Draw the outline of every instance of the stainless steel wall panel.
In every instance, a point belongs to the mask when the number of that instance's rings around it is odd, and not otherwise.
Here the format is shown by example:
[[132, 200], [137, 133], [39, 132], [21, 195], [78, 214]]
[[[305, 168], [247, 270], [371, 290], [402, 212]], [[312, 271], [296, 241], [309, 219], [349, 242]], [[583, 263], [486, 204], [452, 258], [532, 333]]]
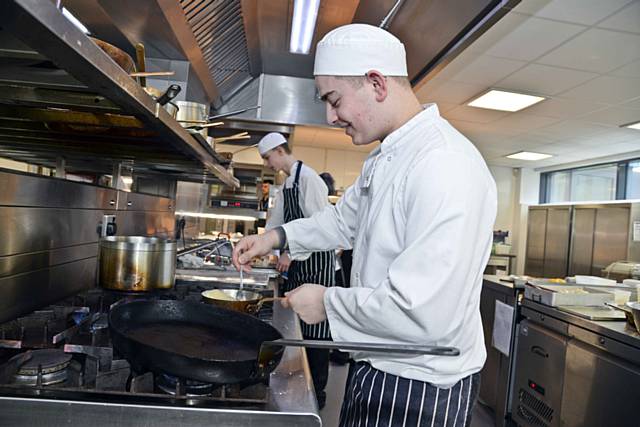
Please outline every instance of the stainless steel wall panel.
[[540, 277], [544, 275], [544, 262], [547, 213], [547, 209], [529, 209], [528, 216], [527, 246], [526, 255], [525, 274]]
[[117, 209], [119, 210], [152, 211], [161, 212], [174, 211], [175, 203], [173, 199], [149, 195], [137, 193], [125, 192], [118, 192]]
[[175, 230], [175, 216], [173, 212], [164, 212], [125, 211], [117, 213], [116, 222], [118, 225], [118, 235], [156, 236], [158, 237], [173, 238]]
[[97, 242], [98, 238], [96, 229], [105, 213], [115, 213], [112, 211], [51, 208], [5, 207], [0, 207], [0, 228], [2, 235], [0, 242], [0, 256], [5, 256], [26, 253], [30, 253], [77, 245]]
[[626, 207], [604, 207], [597, 209], [595, 224], [592, 273], [596, 275], [601, 275], [604, 268], [613, 262], [627, 259], [627, 253], [630, 209], [627, 205]]
[[574, 211], [574, 216], [572, 228], [571, 256], [569, 268], [569, 275], [592, 275], [591, 267], [593, 252], [593, 238], [595, 223], [596, 210], [592, 208], [576, 208]]
[[544, 277], [559, 277], [563, 278], [567, 275], [568, 267], [569, 241], [571, 218], [571, 207], [565, 207], [561, 208], [549, 208], [547, 218], [545, 246]]
[[72, 209], [114, 209], [117, 201], [117, 190], [84, 184], [60, 179], [16, 173], [8, 170], [0, 170], [0, 205], [9, 206], [58, 207]]
[[78, 259], [82, 259], [88, 257], [97, 257], [98, 249], [97, 243], [89, 243], [76, 246], [54, 249], [45, 251], [0, 257], [0, 278], [46, 268], [61, 264], [68, 263]]
[[96, 262], [96, 257], [87, 257], [87, 258], [56, 266], [0, 279], [0, 323], [7, 321], [88, 288], [95, 282]]

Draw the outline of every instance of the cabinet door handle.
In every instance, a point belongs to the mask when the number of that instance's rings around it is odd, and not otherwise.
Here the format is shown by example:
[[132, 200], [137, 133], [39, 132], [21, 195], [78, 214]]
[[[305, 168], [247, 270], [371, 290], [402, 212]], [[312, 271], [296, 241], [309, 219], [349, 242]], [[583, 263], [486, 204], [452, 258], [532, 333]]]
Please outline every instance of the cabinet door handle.
[[548, 358], [549, 356], [549, 355], [542, 347], [538, 346], [532, 346], [531, 348], [531, 352], [545, 358]]

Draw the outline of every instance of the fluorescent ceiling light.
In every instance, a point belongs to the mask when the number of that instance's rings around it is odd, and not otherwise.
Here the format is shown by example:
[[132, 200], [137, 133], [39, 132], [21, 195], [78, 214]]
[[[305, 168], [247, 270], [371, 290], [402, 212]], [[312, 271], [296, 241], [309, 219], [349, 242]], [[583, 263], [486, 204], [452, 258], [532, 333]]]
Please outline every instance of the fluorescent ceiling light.
[[513, 112], [521, 110], [537, 103], [545, 99], [544, 97], [522, 94], [500, 90], [492, 89], [468, 103], [466, 105], [473, 107], [496, 110]]
[[290, 39], [290, 52], [298, 54], [307, 54], [309, 53], [314, 32], [320, 3], [320, 0], [294, 0], [294, 9]]
[[79, 29], [83, 32], [83, 33], [88, 34], [90, 33], [86, 26], [85, 26], [67, 9], [63, 7], [62, 10], [62, 14], [68, 19]]
[[623, 127], [629, 128], [631, 129], [640, 130], [640, 121], [632, 123], [631, 123], [624, 125], [620, 126]]
[[506, 156], [507, 158], [521, 160], [533, 161], [545, 159], [552, 157], [552, 155], [532, 152], [523, 151]]

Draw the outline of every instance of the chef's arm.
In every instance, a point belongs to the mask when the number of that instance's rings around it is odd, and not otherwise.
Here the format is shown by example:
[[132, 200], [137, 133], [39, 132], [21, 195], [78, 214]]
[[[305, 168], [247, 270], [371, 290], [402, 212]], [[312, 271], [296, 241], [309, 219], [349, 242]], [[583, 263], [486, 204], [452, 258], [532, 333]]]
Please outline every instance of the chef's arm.
[[290, 254], [293, 260], [304, 258], [311, 252], [339, 249], [347, 249], [352, 247], [355, 232], [359, 194], [360, 178], [355, 184], [348, 188], [335, 206], [329, 205], [309, 218], [300, 219], [283, 225], [286, 236]]
[[[399, 221], [405, 220], [404, 248], [391, 264], [386, 277], [381, 278], [379, 283], [362, 283], [351, 288], [328, 288], [324, 296], [325, 308], [331, 327], [333, 339], [337, 341], [384, 341], [446, 345], [442, 338], [454, 336], [462, 325], [466, 310], [470, 310], [469, 299], [478, 296], [480, 289], [477, 284], [489, 255], [496, 210], [495, 201], [495, 186], [493, 182], [482, 184], [477, 188], [468, 188], [470, 168], [478, 167], [472, 159], [465, 161], [449, 158], [450, 154], [434, 155], [419, 163], [409, 174], [409, 178], [400, 190]], [[450, 164], [460, 164], [459, 168], [451, 171]]]

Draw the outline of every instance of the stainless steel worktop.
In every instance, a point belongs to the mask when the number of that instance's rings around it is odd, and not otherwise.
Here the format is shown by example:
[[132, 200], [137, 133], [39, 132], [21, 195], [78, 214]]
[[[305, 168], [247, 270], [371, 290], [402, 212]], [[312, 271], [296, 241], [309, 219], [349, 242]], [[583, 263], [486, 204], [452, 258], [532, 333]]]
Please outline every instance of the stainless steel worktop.
[[[627, 322], [622, 320], [616, 321], [594, 321], [579, 317], [569, 313], [541, 304], [525, 299], [522, 304], [523, 312], [532, 317], [534, 312], [540, 313], [536, 316], [534, 316], [534, 320], [540, 320], [541, 316], [543, 323], [546, 318], [544, 316], [549, 316], [553, 319], [557, 319], [566, 323], [592, 332], [603, 337], [612, 339], [633, 347], [640, 351], [640, 334], [631, 326]], [[640, 365], [640, 356], [636, 362]]]

